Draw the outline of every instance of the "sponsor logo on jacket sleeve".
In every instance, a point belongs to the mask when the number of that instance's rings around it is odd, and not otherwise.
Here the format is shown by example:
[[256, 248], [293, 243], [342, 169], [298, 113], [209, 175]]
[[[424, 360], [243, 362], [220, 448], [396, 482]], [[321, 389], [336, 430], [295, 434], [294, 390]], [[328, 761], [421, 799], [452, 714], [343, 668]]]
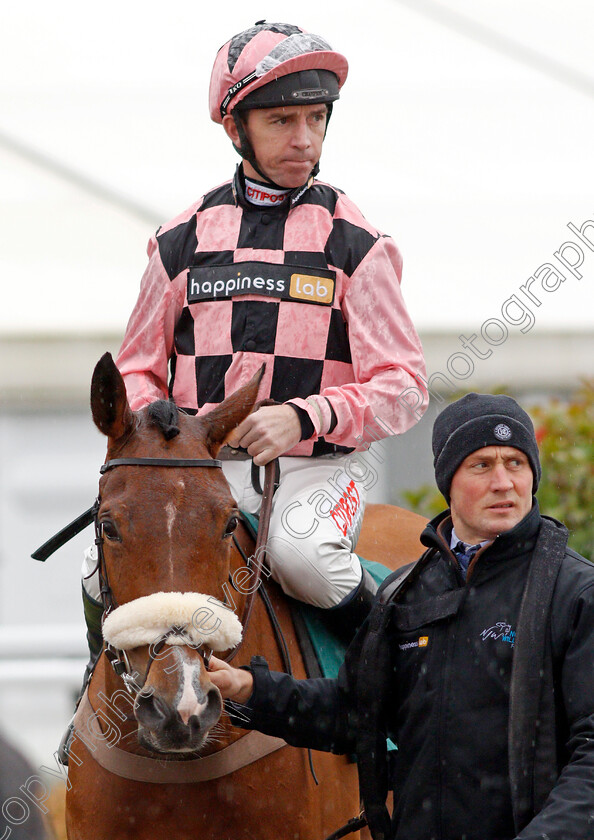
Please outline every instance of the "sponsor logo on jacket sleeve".
[[400, 650], [407, 650], [415, 648], [423, 648], [428, 646], [429, 642], [429, 636], [422, 636], [417, 640], [400, 644], [398, 646]]

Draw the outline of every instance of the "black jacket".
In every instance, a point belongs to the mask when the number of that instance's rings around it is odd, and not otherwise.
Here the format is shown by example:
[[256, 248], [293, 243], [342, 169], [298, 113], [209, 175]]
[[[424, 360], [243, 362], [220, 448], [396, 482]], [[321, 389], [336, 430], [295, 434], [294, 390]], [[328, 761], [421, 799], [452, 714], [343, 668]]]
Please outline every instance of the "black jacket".
[[[450, 519], [447, 512], [434, 519], [423, 532], [423, 543], [436, 550], [392, 605], [388, 628], [390, 647], [389, 682], [383, 692], [382, 721], [385, 733], [399, 746], [388, 764], [395, 805], [391, 826], [393, 840], [536, 840], [587, 840], [594, 837], [594, 565], [567, 549], [555, 586], [551, 610], [551, 638], [556, 715], [557, 766], [551, 769], [557, 780], [541, 812], [518, 835], [514, 828], [508, 766], [508, 733], [510, 686], [515, 636], [522, 596], [541, 521], [536, 503], [530, 513], [513, 529], [476, 554], [465, 582], [449, 546]], [[340, 753], [355, 751], [358, 717], [354, 689], [359, 669], [365, 626], [352, 644], [337, 680], [294, 680], [286, 675], [269, 672], [263, 659], [253, 660], [254, 690], [247, 707], [249, 727], [283, 737], [291, 744]]]

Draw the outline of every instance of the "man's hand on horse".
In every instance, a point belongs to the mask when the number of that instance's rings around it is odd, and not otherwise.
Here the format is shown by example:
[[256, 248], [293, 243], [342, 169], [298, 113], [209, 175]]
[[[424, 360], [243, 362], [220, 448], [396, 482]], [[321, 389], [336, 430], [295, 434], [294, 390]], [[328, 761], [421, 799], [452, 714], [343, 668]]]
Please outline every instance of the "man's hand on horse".
[[263, 406], [246, 418], [231, 434], [227, 441], [228, 445], [235, 448], [242, 447], [248, 451], [257, 466], [263, 466], [275, 458], [285, 453], [299, 442], [301, 438], [301, 425], [297, 413], [290, 405], [283, 405]]
[[232, 700], [238, 703], [243, 703], [247, 701], [251, 695], [253, 690], [253, 678], [250, 672], [242, 669], [238, 669], [231, 666], [213, 655], [210, 659], [209, 666], [209, 676], [211, 681], [219, 690], [223, 698]]

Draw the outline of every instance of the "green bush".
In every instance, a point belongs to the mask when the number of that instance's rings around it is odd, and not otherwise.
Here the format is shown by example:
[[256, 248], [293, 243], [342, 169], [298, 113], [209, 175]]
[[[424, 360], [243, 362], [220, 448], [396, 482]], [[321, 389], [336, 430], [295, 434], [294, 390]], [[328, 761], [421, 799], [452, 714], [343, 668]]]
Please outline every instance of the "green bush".
[[[528, 409], [534, 423], [540, 451], [543, 474], [537, 495], [542, 512], [562, 521], [570, 531], [569, 546], [594, 561], [594, 379], [585, 382], [569, 401], [553, 399]], [[407, 491], [404, 495], [408, 504], [413, 510], [431, 518], [445, 508], [443, 498], [433, 485], [425, 485], [415, 490]]]

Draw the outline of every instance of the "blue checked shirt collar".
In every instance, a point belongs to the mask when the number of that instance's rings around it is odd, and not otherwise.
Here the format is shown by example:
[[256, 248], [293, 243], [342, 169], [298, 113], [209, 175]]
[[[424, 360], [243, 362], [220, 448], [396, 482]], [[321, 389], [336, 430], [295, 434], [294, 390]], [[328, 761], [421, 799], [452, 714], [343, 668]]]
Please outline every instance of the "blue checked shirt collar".
[[456, 534], [453, 526], [450, 541], [450, 547], [458, 559], [463, 576], [466, 578], [467, 573], [470, 562], [478, 550], [482, 547], [488, 544], [491, 540], [486, 540], [474, 545], [470, 545], [460, 540]]

